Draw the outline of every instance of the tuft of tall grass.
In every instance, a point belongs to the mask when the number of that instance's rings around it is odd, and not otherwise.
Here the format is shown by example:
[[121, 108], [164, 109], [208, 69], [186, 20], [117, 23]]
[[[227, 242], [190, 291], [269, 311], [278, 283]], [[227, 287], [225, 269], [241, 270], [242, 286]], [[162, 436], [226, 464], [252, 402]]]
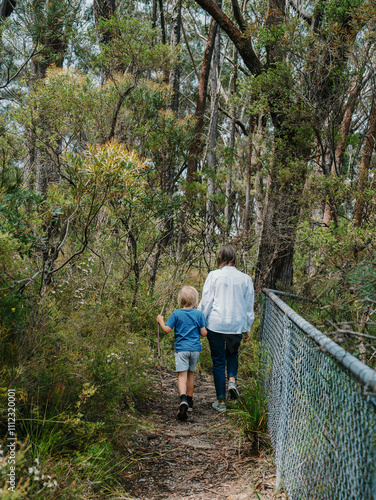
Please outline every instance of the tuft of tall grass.
[[269, 445], [267, 430], [267, 406], [266, 401], [262, 393], [259, 371], [260, 367], [260, 344], [258, 338], [259, 318], [255, 319], [250, 338], [246, 343], [242, 343], [240, 352], [239, 363], [239, 375], [242, 380], [241, 389], [241, 397], [230, 405], [231, 407], [229, 413], [234, 419], [243, 431], [248, 440], [259, 448]]
[[231, 405], [232, 407], [229, 413], [235, 420], [241, 428], [248, 440], [257, 445], [258, 448], [268, 445], [267, 422], [267, 411], [266, 402], [263, 396], [259, 380], [256, 378], [252, 378], [243, 383], [242, 394], [240, 398]]

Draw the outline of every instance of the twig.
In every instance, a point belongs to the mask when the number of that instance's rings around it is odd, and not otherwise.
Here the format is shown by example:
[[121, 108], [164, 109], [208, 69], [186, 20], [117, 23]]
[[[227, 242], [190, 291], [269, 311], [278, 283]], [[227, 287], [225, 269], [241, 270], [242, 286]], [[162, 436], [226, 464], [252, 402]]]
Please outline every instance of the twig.
[[[160, 339], [160, 326], [158, 322], [157, 333], [157, 337], [158, 357], [159, 368], [160, 382], [160, 391], [161, 403], [161, 407], [162, 409], [163, 401], [163, 386], [162, 369], [161, 358]], [[163, 305], [162, 309], [160, 314], [162, 315], [165, 307], [165, 305]]]
[[[223, 497], [227, 498], [228, 495], [227, 495], [220, 493], [217, 491], [211, 488], [206, 487], [202, 486], [201, 485], [201, 489], [210, 491], [216, 494], [217, 495], [219, 495]], [[198, 491], [200, 491], [199, 489]]]
[[376, 339], [376, 337], [374, 336], [358, 332], [352, 331], [353, 330], [341, 329], [340, 328], [336, 330], [331, 332], [327, 332], [327, 335], [340, 334], [352, 335], [362, 337], [373, 339]]

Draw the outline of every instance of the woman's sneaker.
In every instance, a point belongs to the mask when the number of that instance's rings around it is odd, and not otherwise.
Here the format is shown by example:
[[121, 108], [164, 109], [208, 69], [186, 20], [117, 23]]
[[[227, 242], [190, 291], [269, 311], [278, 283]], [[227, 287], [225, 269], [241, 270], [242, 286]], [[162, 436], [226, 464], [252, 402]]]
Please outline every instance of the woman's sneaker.
[[187, 395], [188, 408], [188, 412], [192, 412], [193, 410], [193, 397]]
[[216, 400], [212, 405], [213, 408], [220, 412], [224, 412], [227, 409], [224, 401], [220, 401]]
[[177, 418], [180, 420], [185, 420], [189, 417], [187, 417], [188, 405], [187, 396], [185, 395], [181, 395], [180, 398], [179, 413], [178, 411]]
[[239, 391], [238, 390], [235, 382], [229, 382], [228, 387], [229, 395], [232, 400], [238, 399], [239, 395]]

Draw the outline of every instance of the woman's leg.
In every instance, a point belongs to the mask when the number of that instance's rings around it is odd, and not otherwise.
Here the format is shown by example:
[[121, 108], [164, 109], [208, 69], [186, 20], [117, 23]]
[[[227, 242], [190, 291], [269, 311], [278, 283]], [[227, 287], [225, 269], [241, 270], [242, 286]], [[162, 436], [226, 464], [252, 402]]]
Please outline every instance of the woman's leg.
[[235, 382], [237, 377], [238, 367], [238, 354], [239, 348], [242, 338], [242, 334], [225, 334], [226, 350], [227, 375], [229, 381]]
[[226, 400], [226, 375], [225, 371], [226, 365], [226, 359], [225, 342], [222, 334], [221, 334], [208, 330], [207, 338], [208, 338], [210, 347], [213, 364], [213, 374], [215, 387], [218, 400]]

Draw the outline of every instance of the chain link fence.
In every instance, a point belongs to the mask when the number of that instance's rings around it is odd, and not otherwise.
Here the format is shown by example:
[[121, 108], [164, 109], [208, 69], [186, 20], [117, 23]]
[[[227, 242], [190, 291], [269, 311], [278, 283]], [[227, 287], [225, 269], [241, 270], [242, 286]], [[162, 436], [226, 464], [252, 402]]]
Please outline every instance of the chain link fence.
[[348, 353], [297, 314], [272, 291], [263, 289], [264, 299], [261, 335], [262, 384], [268, 407], [268, 423], [271, 440], [274, 448], [277, 471], [277, 488], [282, 480], [289, 500], [321, 499], [340, 500], [376, 500], [376, 372]]

